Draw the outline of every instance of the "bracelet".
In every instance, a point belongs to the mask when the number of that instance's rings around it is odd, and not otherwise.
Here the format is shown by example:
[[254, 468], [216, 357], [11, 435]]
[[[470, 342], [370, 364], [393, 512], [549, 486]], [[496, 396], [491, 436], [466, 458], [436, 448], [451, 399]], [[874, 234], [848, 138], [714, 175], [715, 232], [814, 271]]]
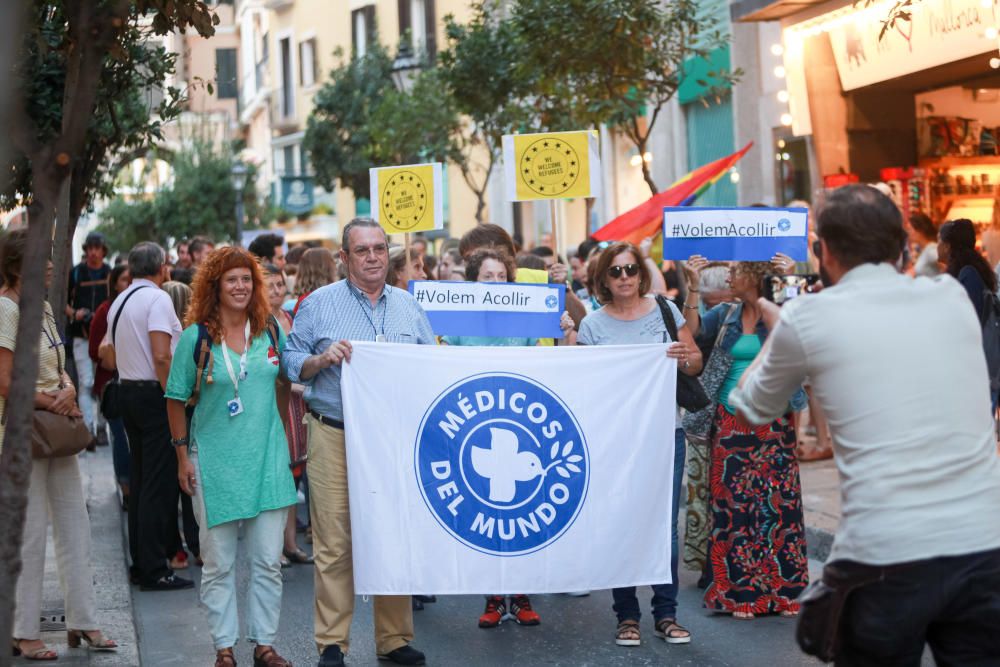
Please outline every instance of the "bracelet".
[[179, 438], [171, 438], [171, 445], [175, 447], [186, 446], [189, 444], [189, 438], [186, 436]]
[[685, 309], [698, 310], [699, 310], [699, 306], [693, 306], [686, 303], [684, 303], [683, 306]]
[[688, 292], [695, 293], [699, 293], [700, 291], [701, 290], [693, 289], [689, 287], [688, 290]]

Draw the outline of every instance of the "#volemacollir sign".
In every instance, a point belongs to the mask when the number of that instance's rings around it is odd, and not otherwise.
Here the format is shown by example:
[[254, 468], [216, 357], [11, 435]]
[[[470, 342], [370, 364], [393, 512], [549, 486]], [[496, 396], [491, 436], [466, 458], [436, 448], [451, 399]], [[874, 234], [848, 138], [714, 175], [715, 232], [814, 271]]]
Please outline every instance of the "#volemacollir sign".
[[806, 261], [808, 254], [808, 210], [804, 208], [772, 208], [758, 207], [736, 208], [665, 207], [663, 217], [663, 259], [684, 260], [693, 255], [701, 255], [710, 260], [729, 261], [768, 261], [780, 252], [798, 261]]
[[410, 281], [409, 289], [428, 316], [435, 335], [552, 338], [563, 338], [559, 322], [565, 307], [565, 285], [508, 283], [431, 281]]

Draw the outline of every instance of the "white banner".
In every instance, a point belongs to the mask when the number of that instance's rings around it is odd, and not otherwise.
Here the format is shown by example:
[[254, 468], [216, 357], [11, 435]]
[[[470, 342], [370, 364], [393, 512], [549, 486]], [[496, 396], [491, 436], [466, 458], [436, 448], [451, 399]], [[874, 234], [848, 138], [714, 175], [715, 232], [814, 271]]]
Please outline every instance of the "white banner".
[[665, 356], [666, 345], [514, 348], [440, 347], [358, 342], [342, 376], [353, 543], [355, 589], [358, 594], [418, 594], [549, 593], [669, 582], [671, 494], [675, 419], [675, 362]]

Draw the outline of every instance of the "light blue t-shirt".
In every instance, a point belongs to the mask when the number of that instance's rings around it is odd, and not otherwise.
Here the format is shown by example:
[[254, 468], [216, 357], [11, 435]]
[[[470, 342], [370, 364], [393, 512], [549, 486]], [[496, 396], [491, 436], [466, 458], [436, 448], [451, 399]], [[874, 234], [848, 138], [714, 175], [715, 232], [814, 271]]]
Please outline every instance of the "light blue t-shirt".
[[498, 346], [535, 346], [538, 339], [525, 337], [505, 337], [483, 336], [441, 336], [441, 341], [447, 345], [462, 346], [485, 346], [489, 347]]

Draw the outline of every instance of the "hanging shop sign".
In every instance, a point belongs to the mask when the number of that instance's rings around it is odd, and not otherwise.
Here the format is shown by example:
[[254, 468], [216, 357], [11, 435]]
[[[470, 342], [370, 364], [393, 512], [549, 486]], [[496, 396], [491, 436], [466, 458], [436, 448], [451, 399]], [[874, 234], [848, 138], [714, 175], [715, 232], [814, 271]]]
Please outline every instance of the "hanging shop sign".
[[997, 38], [987, 38], [987, 30], [997, 26], [998, 8], [994, 3], [985, 8], [981, 0], [926, 0], [912, 5], [910, 22], [897, 21], [880, 40], [881, 21], [888, 12], [888, 5], [880, 4], [870, 9], [833, 19], [824, 29], [828, 29], [842, 88], [848, 91], [966, 58], [998, 50]]

